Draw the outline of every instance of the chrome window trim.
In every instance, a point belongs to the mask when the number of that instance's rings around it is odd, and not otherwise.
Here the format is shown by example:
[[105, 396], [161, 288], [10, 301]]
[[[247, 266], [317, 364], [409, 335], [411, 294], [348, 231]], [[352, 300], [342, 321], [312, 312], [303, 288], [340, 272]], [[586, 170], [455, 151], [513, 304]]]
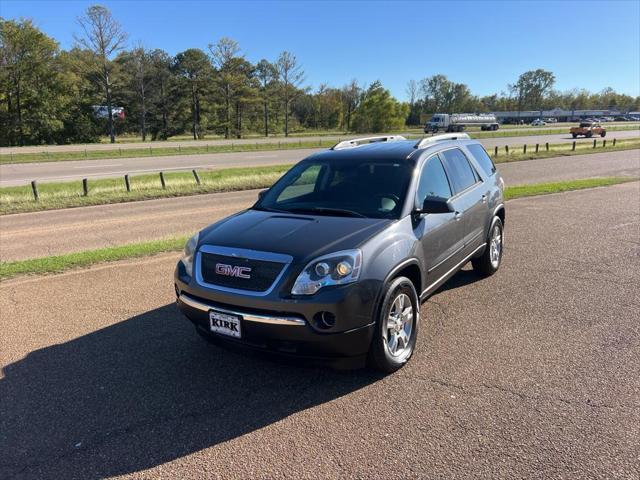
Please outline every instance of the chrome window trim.
[[223, 313], [239, 316], [245, 321], [268, 324], [294, 326], [303, 326], [307, 323], [304, 319], [292, 316], [278, 316], [264, 315], [249, 313], [244, 313], [240, 311], [220, 307], [208, 304], [195, 299], [187, 294], [181, 293], [178, 299], [178, 301], [190, 307], [204, 312], [208, 312], [212, 310]]
[[[266, 296], [270, 294], [281, 279], [289, 266], [293, 260], [292, 256], [284, 254], [229, 247], [209, 245], [203, 245], [196, 251], [194, 262], [194, 275], [197, 284], [209, 289], [231, 293], [253, 296]], [[201, 253], [208, 253], [232, 257], [283, 263], [283, 268], [269, 288], [264, 291], [253, 291], [226, 287], [209, 283], [205, 281], [202, 275], [201, 262], [202, 264]]]

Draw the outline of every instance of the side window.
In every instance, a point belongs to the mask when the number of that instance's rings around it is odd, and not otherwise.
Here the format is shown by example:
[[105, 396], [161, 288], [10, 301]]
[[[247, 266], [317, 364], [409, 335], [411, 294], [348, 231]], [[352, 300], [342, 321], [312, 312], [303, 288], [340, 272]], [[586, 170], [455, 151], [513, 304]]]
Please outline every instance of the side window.
[[445, 165], [455, 193], [458, 193], [475, 184], [477, 180], [477, 175], [466, 157], [461, 150], [456, 148], [439, 153], [441, 156]]
[[421, 206], [426, 197], [439, 197], [447, 199], [451, 197], [452, 194], [448, 179], [440, 160], [437, 155], [428, 160], [421, 173], [420, 180], [418, 185], [417, 194], [418, 201]]
[[478, 162], [484, 172], [489, 176], [496, 172], [496, 168], [494, 164], [482, 145], [479, 144], [467, 145], [468, 149], [472, 154]]

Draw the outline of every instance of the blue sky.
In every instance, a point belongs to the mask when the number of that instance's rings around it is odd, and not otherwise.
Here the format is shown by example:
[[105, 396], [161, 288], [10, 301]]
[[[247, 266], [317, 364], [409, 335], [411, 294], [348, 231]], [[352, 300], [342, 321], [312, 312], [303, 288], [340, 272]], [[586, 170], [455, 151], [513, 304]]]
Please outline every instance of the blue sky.
[[562, 90], [578, 87], [596, 91], [608, 86], [627, 94], [640, 95], [640, 1], [583, 0], [576, 2], [479, 2], [292, 2], [130, 1], [56, 1], [0, 0], [0, 15], [5, 18], [27, 17], [66, 48], [72, 47], [77, 18], [89, 4], [98, 3], [108, 6], [129, 34], [130, 42], [163, 49], [173, 54], [193, 46], [204, 49], [223, 35], [236, 39], [249, 60], [274, 59], [285, 48], [295, 53], [304, 67], [308, 84], [316, 87], [322, 82], [339, 87], [353, 78], [364, 84], [378, 79], [399, 98], [405, 98], [406, 81], [441, 73], [456, 81], [468, 84], [474, 93], [482, 95], [500, 92], [521, 73], [529, 69], [544, 68], [554, 72], [557, 79], [556, 88]]

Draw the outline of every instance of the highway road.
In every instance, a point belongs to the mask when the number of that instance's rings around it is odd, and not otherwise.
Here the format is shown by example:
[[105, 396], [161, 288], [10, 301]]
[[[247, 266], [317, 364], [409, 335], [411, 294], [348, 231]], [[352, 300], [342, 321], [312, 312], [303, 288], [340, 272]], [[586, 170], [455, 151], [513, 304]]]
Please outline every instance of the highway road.
[[457, 275], [423, 305], [417, 351], [409, 365], [387, 378], [365, 370], [343, 373], [230, 351], [203, 342], [176, 310], [171, 277], [178, 253], [100, 266], [59, 275], [10, 280], [0, 284], [1, 325], [0, 346], [0, 479], [194, 478], [292, 478], [510, 478], [638, 478], [638, 447], [640, 440], [640, 333], [638, 326], [640, 267], [638, 182], [610, 187], [513, 201], [509, 203], [504, 261], [498, 274], [483, 280], [467, 269]]
[[[175, 235], [191, 234], [210, 223], [249, 206], [256, 200], [257, 190], [249, 191], [195, 196], [41, 212], [0, 216], [0, 261], [8, 261], [66, 253], [154, 239]], [[601, 176], [640, 176], [640, 150], [625, 151], [497, 164], [508, 185], [535, 183]]]
[[[19, 147], [0, 147], [0, 156], [24, 153], [60, 152], [68, 152], [90, 150], [100, 150], [104, 151], [126, 149], [146, 148], [150, 146], [174, 148], [181, 147], [215, 145], [238, 145], [247, 144], [251, 145], [269, 143], [293, 143], [309, 141], [316, 141], [320, 139], [337, 141], [355, 137], [358, 134], [344, 135], [346, 134], [335, 135], [276, 137], [262, 137], [239, 139], [224, 139], [217, 137], [201, 140], [174, 140], [150, 142], [119, 142], [114, 144], [106, 143], [101, 143], [61, 145], [42, 145]], [[571, 126], [577, 125], [575, 123], [551, 124], [541, 127], [526, 126], [518, 128], [508, 126], [501, 128], [499, 132], [508, 132], [516, 135], [524, 130], [529, 131], [539, 131], [542, 135], [546, 131], [566, 128], [567, 132]], [[638, 123], [620, 122], [605, 124], [605, 127], [621, 126], [628, 127], [638, 127]], [[414, 135], [423, 133], [418, 128], [408, 133]], [[471, 133], [480, 132], [477, 127]], [[369, 136], [376, 134], [365, 134], [359, 136]]]
[[[64, 181], [77, 180], [84, 177], [100, 178], [152, 172], [196, 169], [214, 169], [245, 166], [255, 166], [294, 163], [320, 149], [290, 150], [234, 153], [128, 158], [119, 158], [95, 160], [14, 164], [0, 164], [0, 186], [28, 184], [31, 180], [46, 181]], [[544, 135], [482, 139], [481, 141], [486, 148], [491, 150], [496, 146], [502, 147], [505, 145], [516, 146], [536, 144], [573, 142], [572, 136], [566, 134]], [[627, 131], [610, 132], [607, 137], [608, 142], [615, 138], [624, 139], [640, 137], [640, 130], [631, 130]], [[578, 142], [593, 142], [588, 139], [579, 139]]]

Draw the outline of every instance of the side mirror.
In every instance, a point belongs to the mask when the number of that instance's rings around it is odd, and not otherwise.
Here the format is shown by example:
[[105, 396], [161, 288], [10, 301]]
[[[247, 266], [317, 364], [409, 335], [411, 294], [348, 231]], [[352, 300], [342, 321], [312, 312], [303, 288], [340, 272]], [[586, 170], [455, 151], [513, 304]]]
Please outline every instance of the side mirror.
[[264, 196], [268, 190], [269, 189], [264, 189], [266, 190], [260, 190], [262, 191], [258, 192], [258, 199], [261, 200]]
[[443, 198], [439, 197], [426, 197], [423, 204], [422, 208], [417, 212], [423, 214], [438, 214], [454, 212], [452, 206], [448, 203], [448, 199]]

